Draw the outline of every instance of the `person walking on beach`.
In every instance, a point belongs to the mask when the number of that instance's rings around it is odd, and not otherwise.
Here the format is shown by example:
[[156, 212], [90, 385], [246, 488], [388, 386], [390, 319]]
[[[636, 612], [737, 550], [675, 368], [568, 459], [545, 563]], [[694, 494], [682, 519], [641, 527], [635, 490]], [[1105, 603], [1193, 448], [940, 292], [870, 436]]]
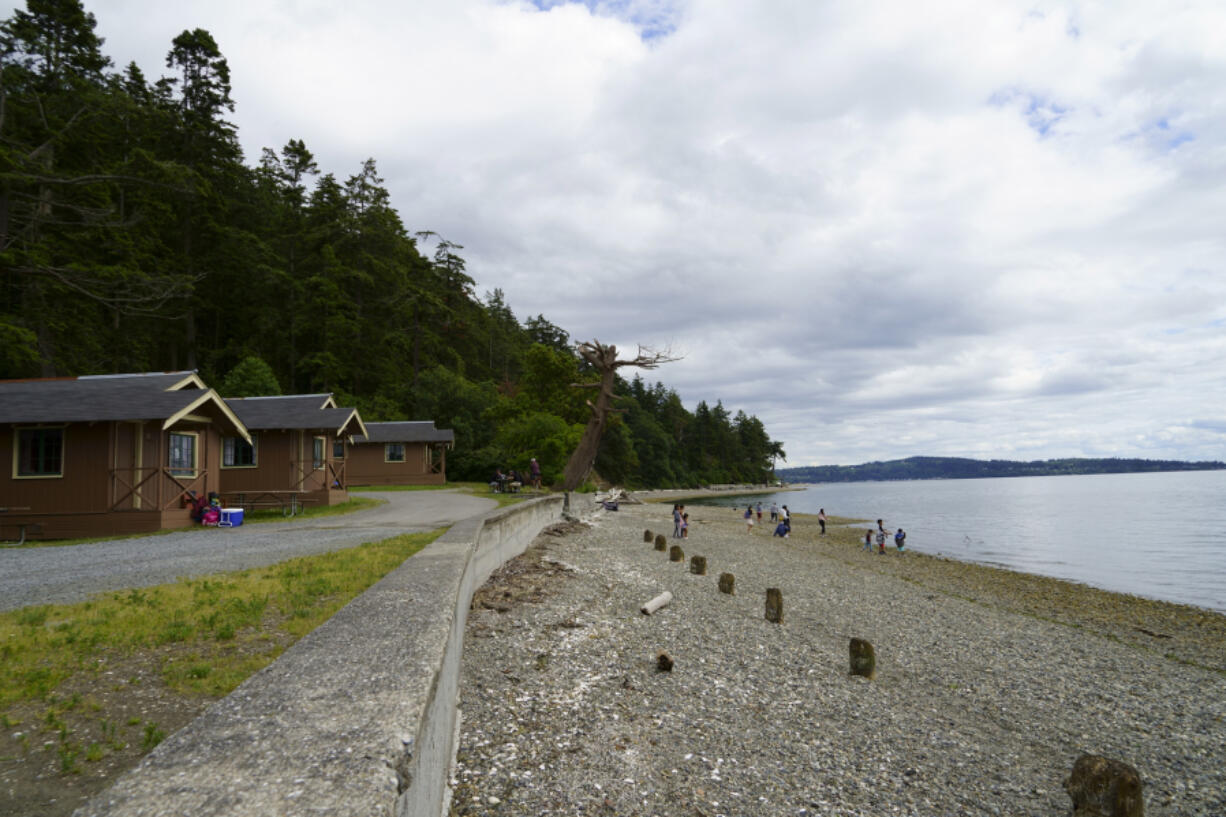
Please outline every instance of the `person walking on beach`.
[[781, 511], [781, 522], [786, 525], [789, 533], [791, 529], [791, 515], [787, 505], [783, 505]]
[[900, 527], [894, 535], [897, 551], [900, 553], [904, 552], [906, 535], [905, 531]]
[[778, 506], [776, 502], [772, 502], [770, 509], [770, 521], [773, 523], [777, 523], [779, 520], [779, 510]]
[[760, 501], [756, 505], [756, 518], [758, 523], [761, 523], [762, 519], [762, 505]]
[[674, 504], [672, 512], [674, 523], [674, 529], [673, 538], [682, 538], [682, 512], [680, 504]]
[[530, 480], [532, 488], [539, 491], [541, 488], [541, 470], [536, 458], [531, 458], [530, 463]]
[[747, 531], [752, 534], [754, 523], [754, 519], [752, 506], [748, 506], [743, 516], [747, 524]]
[[819, 510], [818, 519], [819, 524], [821, 529], [819, 534], [824, 535], [826, 532], [826, 516], [823, 508]]

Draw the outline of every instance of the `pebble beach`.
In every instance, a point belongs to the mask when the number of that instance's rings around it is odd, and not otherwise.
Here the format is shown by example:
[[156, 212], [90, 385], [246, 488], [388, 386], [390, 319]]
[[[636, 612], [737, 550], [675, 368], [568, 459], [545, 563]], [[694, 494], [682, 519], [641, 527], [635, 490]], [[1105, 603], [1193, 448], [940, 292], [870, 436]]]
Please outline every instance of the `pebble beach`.
[[[822, 537], [814, 519], [798, 516], [789, 539], [771, 537], [767, 523], [750, 532], [731, 508], [690, 507], [690, 538], [674, 540], [669, 504], [624, 505], [552, 531], [493, 576], [472, 601], [464, 644], [459, 745], [452, 780], [452, 815], [1059, 815], [1073, 812], [1064, 782], [1081, 753], [1100, 754], [1132, 765], [1141, 775], [1146, 815], [1225, 815], [1226, 803], [1226, 617], [1209, 611], [1101, 591], [1081, 585], [887, 548], [885, 556], [861, 550], [864, 527], [831, 525]], [[869, 640], [877, 654], [874, 680], [849, 674], [850, 639]], [[678, 563], [643, 540], [645, 530], [664, 534], [686, 554]], [[766, 589], [782, 594], [783, 621], [765, 620]], [[666, 590], [673, 600], [648, 616], [639, 608]], [[721, 573], [735, 576], [735, 594], [719, 592]], [[707, 575], [691, 572], [691, 556], [706, 557]]]

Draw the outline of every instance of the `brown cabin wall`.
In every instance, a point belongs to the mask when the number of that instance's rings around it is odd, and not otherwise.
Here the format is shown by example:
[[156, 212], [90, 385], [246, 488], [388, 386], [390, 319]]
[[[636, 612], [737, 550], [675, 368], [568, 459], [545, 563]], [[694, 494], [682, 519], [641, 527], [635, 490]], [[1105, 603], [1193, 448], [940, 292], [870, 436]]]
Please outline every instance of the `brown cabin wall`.
[[[198, 432], [197, 477], [173, 479], [161, 471], [168, 456], [167, 433], [156, 420], [139, 424], [128, 422], [77, 423], [65, 425], [62, 477], [15, 479], [13, 425], [0, 425], [0, 507], [10, 509], [0, 512], [0, 541], [19, 538], [21, 524], [27, 525], [27, 539], [79, 538], [147, 532], [191, 525], [190, 512], [180, 500], [184, 485], [200, 492], [217, 491], [220, 460], [220, 435], [207, 424], [183, 423], [174, 430]], [[145, 475], [154, 474], [141, 487], [139, 500], [129, 486]]]
[[430, 473], [428, 465], [428, 443], [405, 443], [405, 460], [401, 462], [384, 462], [384, 443], [361, 443], [350, 446], [347, 467], [349, 485], [445, 485], [445, 469], [440, 473]]
[[328, 468], [313, 469], [313, 441], [315, 437], [324, 437], [324, 462], [335, 462], [332, 449], [335, 435], [328, 432], [272, 429], [253, 432], [257, 439], [255, 467], [225, 467], [220, 469], [222, 488], [220, 492], [230, 497], [236, 494], [246, 493], [302, 491], [307, 503], [330, 505], [347, 501], [348, 495], [344, 485], [338, 488], [332, 486], [328, 477]]

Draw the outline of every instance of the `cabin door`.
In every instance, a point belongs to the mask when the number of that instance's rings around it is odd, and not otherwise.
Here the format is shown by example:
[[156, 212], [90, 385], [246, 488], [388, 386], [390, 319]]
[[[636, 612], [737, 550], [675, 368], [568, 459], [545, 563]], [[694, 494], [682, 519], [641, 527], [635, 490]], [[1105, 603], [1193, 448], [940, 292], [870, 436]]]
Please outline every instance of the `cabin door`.
[[143, 438], [144, 422], [117, 422], [115, 426], [115, 443], [113, 465], [113, 502], [115, 510], [141, 510], [146, 504], [141, 492], [149, 487], [141, 484], [148, 474], [143, 467]]

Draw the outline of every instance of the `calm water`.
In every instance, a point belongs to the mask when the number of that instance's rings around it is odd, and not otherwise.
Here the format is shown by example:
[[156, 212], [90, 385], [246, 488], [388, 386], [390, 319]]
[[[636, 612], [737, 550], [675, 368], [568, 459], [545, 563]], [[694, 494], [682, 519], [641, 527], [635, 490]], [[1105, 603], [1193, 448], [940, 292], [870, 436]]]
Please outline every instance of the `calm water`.
[[731, 505], [762, 501], [765, 513], [772, 499], [796, 512], [816, 514], [821, 507], [830, 515], [875, 520], [882, 517], [888, 530], [906, 529], [909, 549], [1078, 581], [1105, 589], [1200, 606], [1226, 613], [1226, 471], [891, 482], [834, 483], [809, 486], [803, 491], [702, 503]]

